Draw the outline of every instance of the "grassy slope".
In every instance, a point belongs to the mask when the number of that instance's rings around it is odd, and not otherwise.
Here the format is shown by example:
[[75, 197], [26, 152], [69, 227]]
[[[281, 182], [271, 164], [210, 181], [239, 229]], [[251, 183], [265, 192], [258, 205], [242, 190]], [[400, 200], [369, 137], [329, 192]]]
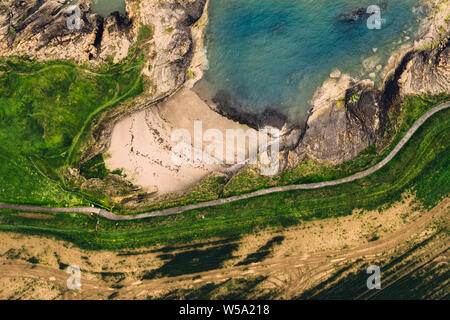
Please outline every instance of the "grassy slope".
[[65, 191], [60, 185], [59, 169], [73, 161], [69, 154], [76, 149], [78, 140], [94, 116], [104, 110], [115, 105], [130, 96], [139, 92], [140, 79], [139, 74], [140, 70], [137, 63], [114, 68], [108, 72], [99, 73], [64, 62], [54, 62], [41, 65], [33, 62], [20, 60], [14, 61], [0, 61], [0, 202], [66, 206], [82, 205], [87, 203], [81, 196]]
[[[413, 189], [422, 205], [433, 206], [444, 197], [448, 196], [450, 189], [449, 153], [450, 149], [450, 111], [446, 110], [435, 115], [424, 124], [391, 163], [373, 175], [359, 181], [338, 186], [316, 190], [287, 192], [274, 194], [207, 209], [197, 210], [174, 216], [154, 218], [140, 221], [115, 223], [110, 221], [101, 220], [96, 231], [94, 231], [98, 218], [76, 214], [59, 214], [48, 220], [39, 220], [20, 217], [11, 212], [3, 212], [0, 226], [0, 230], [6, 230], [51, 236], [70, 241], [81, 247], [93, 249], [110, 249], [129, 248], [160, 243], [181, 243], [209, 237], [232, 238], [262, 228], [294, 225], [306, 219], [325, 218], [341, 215], [350, 214], [354, 208], [371, 209], [399, 200], [404, 191]], [[411, 99], [404, 107], [401, 120], [398, 124], [399, 131], [403, 133], [423, 112], [437, 104], [435, 100]], [[401, 138], [401, 133], [393, 140], [393, 144]]]

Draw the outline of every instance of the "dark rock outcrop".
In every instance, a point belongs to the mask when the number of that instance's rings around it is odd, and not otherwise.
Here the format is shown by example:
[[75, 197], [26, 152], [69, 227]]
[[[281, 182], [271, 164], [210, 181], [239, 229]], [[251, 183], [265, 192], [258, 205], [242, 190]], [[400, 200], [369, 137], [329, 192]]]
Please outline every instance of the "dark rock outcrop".
[[[326, 82], [313, 101], [314, 106], [310, 115], [304, 135], [296, 149], [291, 151], [287, 158], [303, 159], [307, 158], [334, 164], [339, 164], [354, 158], [364, 149], [380, 140], [384, 134], [387, 117], [387, 112], [394, 102], [410, 94], [436, 94], [444, 92], [450, 92], [450, 60], [449, 36], [442, 38], [440, 43], [421, 50], [414, 50], [407, 53], [400, 64], [390, 78], [386, 81], [383, 91], [376, 90], [370, 80], [356, 83], [332, 80]], [[339, 96], [339, 92], [343, 92], [343, 97]], [[337, 91], [330, 94], [330, 90]], [[291, 162], [291, 166], [296, 164]]]
[[[46, 1], [36, 0], [25, 1], [21, 0], [10, 0], [0, 4], [0, 44], [0, 54], [4, 56], [13, 54], [20, 55], [24, 54], [31, 56], [39, 55], [57, 58], [74, 58], [78, 60], [86, 59], [89, 55], [96, 54], [95, 41], [96, 35], [102, 24], [102, 17], [89, 13], [90, 5], [89, 0], [79, 2], [80, 14], [80, 28], [75, 32], [66, 26], [69, 16], [66, 8], [70, 1], [66, 0], [57, 1], [53, 0]], [[66, 51], [61, 47], [67, 44]]]
[[349, 13], [343, 13], [339, 16], [339, 20], [344, 22], [351, 23], [365, 19], [371, 15], [367, 13], [367, 9], [365, 8], [359, 8]]
[[381, 93], [373, 88], [373, 83], [367, 82], [360, 82], [353, 85], [345, 91], [344, 97], [340, 100], [333, 100], [330, 105], [313, 112], [308, 121], [308, 126], [300, 143], [294, 152], [315, 160], [322, 162], [328, 162], [334, 164], [338, 164], [349, 160], [357, 156], [361, 151], [377, 141], [377, 140], [384, 132], [386, 109], [381, 106]]
[[206, 0], [177, 0], [177, 1], [184, 9], [184, 10], [188, 16], [187, 23], [190, 25], [199, 19], [202, 15], [204, 11]]
[[[71, 59], [81, 63], [92, 61], [100, 63], [108, 61], [107, 57], [114, 53], [121, 59], [129, 52], [120, 48], [133, 40], [130, 31], [131, 22], [128, 17], [115, 13], [105, 19], [99, 15], [90, 12], [91, 4], [90, 0], [82, 0], [77, 3], [79, 10], [79, 27], [71, 28], [69, 23], [77, 20], [74, 16], [76, 11], [69, 12], [70, 0], [50, 0], [46, 1], [38, 0], [7, 0], [0, 3], [0, 56], [7, 56], [15, 55], [22, 56], [29, 56], [40, 60]], [[99, 54], [106, 50], [104, 56]]]
[[[339, 20], [346, 23], [353, 23], [359, 21], [365, 20], [373, 14], [368, 12], [368, 8], [366, 7], [362, 7], [356, 9], [351, 12], [345, 13], [341, 13], [339, 16]], [[379, 8], [381, 12], [386, 10], [389, 4], [387, 1], [381, 4]]]
[[385, 127], [385, 119], [387, 108], [380, 104], [381, 100], [381, 93], [373, 88], [359, 84], [347, 90], [346, 95], [347, 119], [349, 119], [352, 128], [357, 128], [357, 130], [364, 132], [370, 144], [375, 143], [378, 137], [383, 135]]
[[228, 118], [249, 126], [257, 130], [266, 126], [270, 126], [281, 129], [288, 120], [286, 115], [274, 109], [267, 108], [261, 113], [243, 111], [242, 107], [238, 104], [234, 102], [231, 96], [224, 92], [219, 92], [212, 98], [212, 102], [216, 107], [218, 113]]

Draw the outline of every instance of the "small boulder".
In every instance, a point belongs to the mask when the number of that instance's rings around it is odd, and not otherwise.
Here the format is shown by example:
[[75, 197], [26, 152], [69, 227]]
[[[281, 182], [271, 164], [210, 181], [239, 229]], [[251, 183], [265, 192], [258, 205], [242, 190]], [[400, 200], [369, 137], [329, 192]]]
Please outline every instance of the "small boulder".
[[330, 74], [330, 78], [336, 78], [336, 79], [341, 77], [342, 74], [340, 70], [336, 69], [334, 69]]

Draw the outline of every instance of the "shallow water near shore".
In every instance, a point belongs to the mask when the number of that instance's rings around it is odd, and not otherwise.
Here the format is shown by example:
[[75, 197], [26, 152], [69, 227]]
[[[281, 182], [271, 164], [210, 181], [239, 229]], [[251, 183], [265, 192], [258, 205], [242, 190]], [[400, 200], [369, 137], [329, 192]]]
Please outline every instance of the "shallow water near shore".
[[[358, 79], [372, 78], [376, 81], [380, 81], [380, 69], [385, 66], [391, 54], [403, 44], [414, 40], [421, 18], [418, 8], [419, 0], [386, 1], [360, 0], [336, 0], [332, 1], [318, 0], [211, 0], [208, 10], [209, 22], [206, 30], [205, 37], [209, 67], [201, 81], [205, 82], [217, 92], [225, 92], [246, 111], [260, 112], [267, 108], [274, 109], [290, 115], [300, 120], [305, 120], [310, 107], [309, 102], [317, 88], [326, 80], [335, 68]], [[350, 23], [339, 20], [340, 13], [350, 13], [359, 8], [366, 8], [370, 5], [378, 5], [382, 10], [381, 17], [383, 21], [381, 29], [368, 29], [366, 18]]]
[[124, 13], [126, 12], [126, 8], [125, 1], [123, 0], [91, 0], [92, 5], [91, 10], [96, 13], [100, 14], [101, 16], [106, 17], [113, 12], [117, 11], [123, 14]]

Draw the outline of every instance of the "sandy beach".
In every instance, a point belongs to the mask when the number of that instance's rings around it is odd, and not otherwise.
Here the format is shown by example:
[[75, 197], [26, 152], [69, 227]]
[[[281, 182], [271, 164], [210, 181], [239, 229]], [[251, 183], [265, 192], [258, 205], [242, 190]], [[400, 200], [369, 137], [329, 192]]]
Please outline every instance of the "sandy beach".
[[[191, 90], [187, 89], [176, 94], [167, 101], [148, 109], [133, 114], [120, 121], [115, 127], [112, 134], [110, 146], [106, 153], [105, 162], [110, 170], [121, 169], [133, 183], [144, 188], [149, 192], [158, 191], [158, 195], [186, 190], [212, 172], [223, 170], [227, 167], [225, 159], [227, 152], [231, 148], [235, 155], [248, 156], [249, 152], [255, 152], [258, 146], [240, 145], [236, 142], [231, 145], [224, 142], [224, 148], [222, 154], [216, 154], [207, 148], [211, 143], [203, 141], [201, 147], [203, 151], [217, 160], [218, 164], [208, 164], [204, 158], [201, 163], [185, 162], [179, 164], [174, 162], [172, 156], [172, 150], [179, 141], [172, 141], [173, 133], [177, 130], [187, 130], [193, 138], [195, 121], [201, 121], [202, 135], [213, 130], [220, 132], [225, 139], [227, 130], [240, 130], [244, 133], [258, 134], [255, 130], [224, 117], [216, 113]], [[191, 144], [193, 152], [200, 147], [192, 139]]]

